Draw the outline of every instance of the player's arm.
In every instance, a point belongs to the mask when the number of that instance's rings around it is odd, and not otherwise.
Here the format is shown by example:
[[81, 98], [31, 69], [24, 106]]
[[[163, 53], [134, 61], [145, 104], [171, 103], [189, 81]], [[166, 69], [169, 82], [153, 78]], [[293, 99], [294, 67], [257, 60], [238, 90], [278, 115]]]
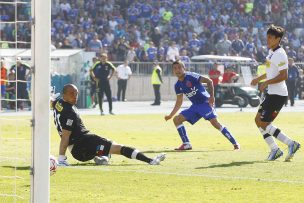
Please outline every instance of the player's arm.
[[251, 81], [251, 85], [255, 86], [256, 85], [261, 81], [261, 80], [266, 79], [266, 74], [267, 73], [263, 74], [256, 78]]
[[64, 129], [63, 128], [62, 132], [60, 144], [59, 149], [59, 154], [58, 161], [59, 165], [66, 166], [68, 166], [69, 165], [67, 161], [66, 152], [67, 148], [69, 144], [69, 139], [72, 132]]
[[181, 93], [179, 94], [177, 94], [176, 102], [174, 107], [170, 114], [165, 116], [165, 119], [166, 121], [169, 120], [177, 113], [181, 106], [183, 102], [183, 94]]
[[98, 62], [96, 62], [90, 70], [90, 74], [94, 81], [98, 82], [98, 78], [96, 76], [94, 72]]
[[210, 79], [203, 76], [200, 77], [200, 82], [202, 83], [206, 83], [209, 91], [208, 91], [210, 95], [209, 102], [210, 106], [214, 106], [215, 99], [214, 96], [214, 88], [213, 81]]
[[266, 81], [265, 82], [261, 84], [260, 89], [260, 91], [264, 91], [266, 87], [270, 84], [275, 84], [281, 82], [285, 80], [287, 80], [288, 76], [288, 72], [287, 69], [284, 69], [279, 71], [279, 75], [276, 76], [276, 77]]
[[108, 76], [108, 80], [110, 80], [113, 76], [116, 71], [116, 69], [114, 65], [110, 62], [107, 62], [110, 66], [112, 70], [111, 71], [110, 75]]

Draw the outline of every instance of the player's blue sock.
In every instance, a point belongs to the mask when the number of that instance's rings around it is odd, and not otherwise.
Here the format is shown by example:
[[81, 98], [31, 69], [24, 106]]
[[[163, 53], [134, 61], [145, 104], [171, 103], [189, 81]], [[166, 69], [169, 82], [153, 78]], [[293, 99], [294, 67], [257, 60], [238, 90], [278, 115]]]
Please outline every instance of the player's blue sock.
[[237, 144], [234, 138], [231, 134], [226, 127], [221, 127], [221, 132], [233, 145]]
[[183, 124], [182, 124], [178, 126], [177, 125], [177, 130], [181, 138], [183, 143], [190, 143], [189, 139], [186, 132], [185, 128]]

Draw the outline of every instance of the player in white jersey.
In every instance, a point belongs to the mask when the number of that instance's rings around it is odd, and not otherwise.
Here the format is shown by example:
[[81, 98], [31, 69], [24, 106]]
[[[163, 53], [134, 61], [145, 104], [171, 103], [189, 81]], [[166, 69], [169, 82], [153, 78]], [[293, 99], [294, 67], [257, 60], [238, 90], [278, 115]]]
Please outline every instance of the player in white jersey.
[[266, 58], [266, 73], [252, 80], [251, 84], [256, 86], [260, 80], [267, 79], [260, 85], [260, 91], [263, 92], [268, 86], [268, 91], [263, 101], [260, 106], [255, 118], [255, 122], [257, 126], [262, 134], [266, 142], [270, 146], [271, 151], [268, 157], [269, 161], [275, 160], [283, 155], [283, 152], [278, 146], [273, 138], [274, 137], [280, 141], [288, 145], [288, 154], [284, 160], [289, 162], [296, 152], [300, 147], [299, 143], [291, 139], [283, 133], [282, 133], [280, 129], [272, 125], [272, 122], [276, 117], [283, 106], [288, 96], [287, 85], [286, 87], [285, 81], [288, 76], [288, 58], [284, 49], [280, 47], [280, 43], [285, 31], [282, 27], [271, 25], [267, 32], [267, 45], [270, 50], [268, 55]]

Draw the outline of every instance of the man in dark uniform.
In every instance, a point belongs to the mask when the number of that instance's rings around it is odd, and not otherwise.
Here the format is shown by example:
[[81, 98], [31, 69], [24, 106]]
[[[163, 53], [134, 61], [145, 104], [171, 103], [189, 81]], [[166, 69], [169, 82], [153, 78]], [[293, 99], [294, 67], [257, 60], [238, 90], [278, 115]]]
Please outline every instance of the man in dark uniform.
[[[293, 106], [294, 106], [294, 101], [296, 90], [296, 84], [299, 78], [299, 71], [297, 66], [295, 65], [294, 60], [293, 58], [289, 58], [288, 61], [288, 79], [286, 81], [288, 92], [288, 96], [290, 100], [290, 105]], [[287, 101], [286, 99], [286, 103], [287, 105]]]
[[[24, 106], [24, 100], [28, 100], [29, 104], [29, 108], [31, 104], [30, 105], [29, 95], [27, 89], [27, 79], [30, 75], [31, 74], [31, 70], [30, 66], [22, 62], [20, 57], [17, 57], [17, 65], [12, 65], [11, 70], [14, 70], [16, 74], [17, 84], [17, 97], [18, 101], [16, 106], [22, 110], [23, 110]], [[17, 69], [16, 67], [17, 66]]]
[[101, 53], [101, 60], [96, 62], [93, 66], [93, 67], [90, 71], [91, 75], [93, 78], [98, 84], [99, 90], [98, 94], [99, 98], [99, 104], [101, 115], [105, 115], [104, 114], [102, 106], [104, 93], [105, 93], [109, 104], [109, 113], [113, 115], [112, 108], [112, 95], [109, 81], [112, 77], [113, 76], [115, 71], [115, 67], [111, 62], [107, 61], [107, 54], [103, 53], [102, 55]]
[[77, 103], [78, 95], [78, 90], [76, 86], [72, 84], [66, 84], [63, 89], [63, 97], [58, 99], [54, 99], [50, 102], [53, 109], [54, 122], [61, 138], [59, 152], [58, 162], [60, 166], [67, 166], [69, 165], [67, 161], [66, 152], [68, 147], [73, 157], [78, 160], [84, 162], [93, 159], [97, 165], [104, 165], [108, 164], [108, 158], [109, 154], [119, 154], [131, 159], [136, 159], [147, 163], [151, 165], [157, 165], [165, 159], [165, 154], [161, 153], [153, 159], [147, 157], [136, 149], [118, 144], [107, 139], [94, 134], [90, 134], [84, 125], [81, 119], [75, 104]]
[[[97, 90], [97, 86], [96, 82], [92, 76], [92, 74], [90, 74], [90, 92], [92, 104], [92, 108], [95, 108], [97, 103], [97, 99], [96, 94]], [[93, 63], [93, 65], [92, 68], [94, 65], [98, 60], [98, 58], [97, 57], [93, 57], [92, 61]]]

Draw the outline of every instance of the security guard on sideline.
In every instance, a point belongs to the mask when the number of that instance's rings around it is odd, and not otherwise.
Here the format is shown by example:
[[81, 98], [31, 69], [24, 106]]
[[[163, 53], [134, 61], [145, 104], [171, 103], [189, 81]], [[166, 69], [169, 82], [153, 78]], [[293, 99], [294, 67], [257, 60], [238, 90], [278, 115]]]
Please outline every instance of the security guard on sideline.
[[155, 97], [154, 103], [150, 104], [153, 105], [160, 105], [161, 101], [160, 88], [161, 84], [163, 83], [161, 75], [162, 75], [162, 70], [158, 63], [159, 62], [154, 62], [153, 65], [153, 70], [151, 78], [151, 82], [153, 86]]

